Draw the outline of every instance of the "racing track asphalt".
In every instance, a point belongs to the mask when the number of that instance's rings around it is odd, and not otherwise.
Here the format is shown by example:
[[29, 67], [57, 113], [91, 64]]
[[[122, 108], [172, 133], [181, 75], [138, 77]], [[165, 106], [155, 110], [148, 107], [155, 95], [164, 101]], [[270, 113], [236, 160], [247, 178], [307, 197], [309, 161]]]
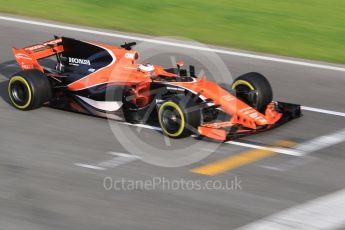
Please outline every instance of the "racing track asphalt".
[[[157, 189], [152, 191], [139, 190], [131, 191], [106, 191], [103, 187], [103, 179], [107, 177], [143, 180], [158, 176], [172, 180], [179, 179], [207, 181], [210, 177], [192, 173], [192, 168], [247, 151], [245, 147], [224, 144], [219, 146], [216, 152], [196, 164], [175, 168], [168, 168], [151, 165], [138, 160], [103, 171], [75, 166], [77, 162], [93, 164], [111, 159], [107, 152], [127, 152], [115, 138], [106, 120], [48, 108], [27, 112], [17, 111], [7, 104], [6, 79], [17, 70], [11, 51], [12, 46], [20, 47], [48, 40], [55, 34], [119, 46], [124, 41], [120, 39], [37, 26], [31, 26], [14, 22], [0, 21], [0, 51], [1, 55], [0, 78], [0, 229], [151, 229], [188, 229], [192, 230], [211, 229], [234, 229], [272, 214], [338, 190], [345, 187], [344, 167], [345, 163], [344, 142], [309, 154], [312, 160], [280, 154], [210, 178], [224, 181], [238, 177], [242, 182], [242, 191], [190, 191]], [[234, 76], [251, 71], [261, 72], [269, 79], [273, 87], [276, 99], [301, 104], [307, 106], [344, 112], [345, 84], [345, 73], [341, 72], [226, 55], [219, 55]], [[288, 140], [301, 143], [317, 137], [335, 132], [345, 127], [345, 121], [343, 117], [304, 111], [305, 116], [278, 129], [243, 139], [246, 141], [266, 146], [278, 140]], [[162, 139], [159, 132], [144, 129], [142, 134], [150, 141], [155, 142]], [[293, 162], [298, 162], [295, 167], [284, 170], [273, 170], [269, 167], [282, 167]], [[152, 61], [164, 65], [169, 65], [169, 59], [155, 57]], [[195, 142], [191, 137], [180, 142], [182, 143]], [[186, 62], [194, 61], [187, 57]]]

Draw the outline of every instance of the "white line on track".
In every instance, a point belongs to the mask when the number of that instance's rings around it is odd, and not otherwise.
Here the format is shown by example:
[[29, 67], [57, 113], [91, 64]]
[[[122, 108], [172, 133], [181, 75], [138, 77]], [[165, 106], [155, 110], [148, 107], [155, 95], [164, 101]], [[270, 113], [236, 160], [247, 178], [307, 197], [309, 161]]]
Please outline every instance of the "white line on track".
[[105, 170], [105, 168], [100, 167], [92, 165], [79, 163], [76, 163], [73, 165], [77, 166], [91, 169], [100, 170]]
[[297, 154], [301, 156], [304, 156], [310, 153], [324, 149], [337, 144], [341, 143], [345, 141], [345, 129], [343, 129], [331, 134], [318, 137], [309, 141], [307, 141], [296, 146], [293, 151]]
[[301, 153], [296, 151], [293, 149], [284, 148], [272, 147], [268, 147], [252, 144], [245, 143], [236, 141], [229, 141], [224, 143], [228, 144], [235, 145], [244, 147], [258, 149], [263, 150], [267, 150], [273, 152], [289, 155], [296, 156], [300, 156]]
[[339, 144], [345, 141], [345, 128], [334, 133], [318, 137], [300, 144], [295, 147], [291, 149], [277, 148], [272, 148], [268, 147], [260, 146], [244, 143], [231, 141], [225, 143], [246, 147], [260, 149], [262, 149], [293, 156], [305, 156], [313, 152], [322, 150], [323, 149], [330, 147], [334, 145]]
[[212, 52], [229, 55], [249, 58], [274, 62], [304, 66], [315, 68], [337, 71], [345, 72], [345, 68], [329, 65], [323, 64], [319, 64], [308, 62], [291, 60], [282, 58], [278, 58], [260, 55], [219, 49], [198, 46], [185, 44], [178, 42], [173, 42], [158, 40], [136, 36], [133, 36], [121, 34], [106, 32], [95, 30], [82, 28], [74, 26], [69, 26], [37, 21], [16, 18], [12, 17], [0, 16], [0, 20], [15, 22], [45, 27], [67, 30], [86, 33], [104, 36], [111, 37], [142, 41], [147, 42], [164, 45], [176, 47], [185, 48], [203, 51]]
[[109, 152], [108, 154], [115, 156], [112, 159], [105, 161], [100, 162], [95, 165], [86, 164], [80, 163], [76, 163], [73, 165], [77, 166], [91, 169], [100, 170], [104, 170], [126, 164], [136, 160], [140, 158], [137, 156], [132, 155], [123, 153]]
[[315, 112], [320, 113], [331, 115], [345, 117], [345, 113], [341, 112], [334, 111], [322, 109], [315, 108], [304, 106], [302, 106], [302, 110]]
[[238, 230], [287, 230], [304, 229], [323, 230], [344, 229], [345, 225], [345, 217], [344, 213], [345, 207], [345, 189], [332, 194], [319, 198], [272, 215], [263, 219], [245, 226], [237, 229]]
[[141, 128], [149, 129], [158, 131], [162, 131], [162, 129], [158, 127], [148, 125], [142, 124], [136, 124], [124, 122], [120, 122], [121, 124], [130, 125], [128, 126], [133, 126]]
[[273, 165], [258, 165], [262, 168], [263, 168], [276, 171], [290, 171], [298, 167], [304, 166], [316, 160], [318, 158], [314, 157], [311, 157], [311, 155], [308, 155], [303, 157], [297, 158], [295, 158], [286, 162], [276, 165], [276, 163], [273, 167]]

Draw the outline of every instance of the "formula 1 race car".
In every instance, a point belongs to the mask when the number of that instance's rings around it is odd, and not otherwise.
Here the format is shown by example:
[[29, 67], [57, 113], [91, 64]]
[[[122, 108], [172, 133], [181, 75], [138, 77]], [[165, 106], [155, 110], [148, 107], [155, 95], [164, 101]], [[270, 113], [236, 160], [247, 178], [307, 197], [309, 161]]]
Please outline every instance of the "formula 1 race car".
[[[44, 43], [20, 49], [13, 48], [14, 55], [22, 71], [15, 74], [9, 79], [8, 90], [11, 105], [20, 110], [29, 110], [36, 109], [44, 105], [56, 108], [79, 112], [97, 116], [124, 120], [131, 123], [150, 123], [159, 125], [165, 135], [174, 138], [184, 137], [193, 134], [217, 140], [224, 141], [267, 130], [278, 126], [288, 121], [301, 116], [300, 105], [272, 101], [273, 97], [271, 86], [264, 76], [254, 72], [245, 74], [239, 77], [226, 87], [208, 80], [204, 77], [198, 78], [195, 73], [195, 67], [183, 68], [183, 62], [179, 62], [172, 68], [166, 69], [157, 65], [135, 63], [139, 58], [139, 53], [133, 50], [134, 42], [115, 47], [77, 40], [71, 38], [55, 36], [55, 39]], [[41, 63], [43, 59], [54, 60], [54, 65], [50, 67]]]

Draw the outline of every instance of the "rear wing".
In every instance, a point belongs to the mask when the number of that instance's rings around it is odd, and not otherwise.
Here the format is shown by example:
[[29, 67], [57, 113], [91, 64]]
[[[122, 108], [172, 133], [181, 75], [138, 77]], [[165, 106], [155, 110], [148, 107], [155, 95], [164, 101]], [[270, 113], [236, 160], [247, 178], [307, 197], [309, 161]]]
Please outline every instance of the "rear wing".
[[41, 71], [41, 72], [45, 72], [42, 66], [38, 63], [38, 60], [41, 59], [56, 55], [64, 51], [64, 50], [61, 37], [41, 44], [38, 44], [31, 46], [19, 49], [15, 48], [12, 48], [15, 58], [20, 67], [24, 70], [31, 69], [37, 69]]

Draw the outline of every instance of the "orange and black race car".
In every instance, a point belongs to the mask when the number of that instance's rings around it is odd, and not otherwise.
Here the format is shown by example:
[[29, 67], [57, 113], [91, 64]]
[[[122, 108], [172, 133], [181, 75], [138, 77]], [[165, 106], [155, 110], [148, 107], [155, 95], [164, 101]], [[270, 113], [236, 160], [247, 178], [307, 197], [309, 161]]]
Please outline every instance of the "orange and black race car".
[[[160, 126], [164, 134], [173, 138], [185, 137], [192, 134], [223, 141], [271, 129], [293, 119], [301, 116], [301, 110], [299, 105], [273, 101], [272, 90], [270, 84], [264, 76], [258, 73], [248, 73], [238, 77], [228, 88], [205, 79], [207, 77], [197, 78], [194, 66], [184, 69], [183, 62], [178, 62], [176, 67], [166, 69], [158, 65], [144, 64], [138, 64], [139, 53], [131, 49], [136, 43], [126, 43], [119, 47], [115, 47], [77, 40], [65, 37], [55, 37], [55, 39], [44, 43], [20, 49], [13, 48], [14, 55], [22, 71], [15, 74], [9, 79], [8, 90], [11, 103], [16, 108], [22, 110], [29, 110], [36, 109], [44, 105], [56, 108], [75, 111], [92, 115], [125, 120], [131, 123], [153, 123]], [[51, 60], [56, 57], [53, 68], [43, 64], [44, 60]]]

